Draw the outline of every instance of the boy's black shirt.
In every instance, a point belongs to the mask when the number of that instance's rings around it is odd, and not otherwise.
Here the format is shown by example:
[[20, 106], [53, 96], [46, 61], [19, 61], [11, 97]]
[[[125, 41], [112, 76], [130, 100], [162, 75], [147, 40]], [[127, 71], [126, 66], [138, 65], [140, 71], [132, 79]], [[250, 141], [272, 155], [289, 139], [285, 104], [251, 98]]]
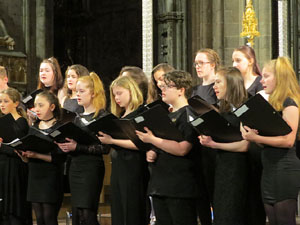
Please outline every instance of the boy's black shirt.
[[148, 194], [151, 195], [168, 197], [179, 198], [192, 198], [197, 197], [196, 170], [195, 162], [196, 158], [195, 156], [197, 149], [199, 152], [199, 142], [197, 138], [197, 135], [193, 128], [188, 123], [186, 108], [190, 106], [185, 106], [174, 112], [169, 114], [170, 119], [174, 122], [176, 127], [182, 132], [184, 140], [192, 144], [193, 146], [189, 153], [183, 157], [170, 154], [162, 150], [157, 150], [157, 157], [155, 162], [150, 164], [151, 170], [151, 175], [148, 188]]

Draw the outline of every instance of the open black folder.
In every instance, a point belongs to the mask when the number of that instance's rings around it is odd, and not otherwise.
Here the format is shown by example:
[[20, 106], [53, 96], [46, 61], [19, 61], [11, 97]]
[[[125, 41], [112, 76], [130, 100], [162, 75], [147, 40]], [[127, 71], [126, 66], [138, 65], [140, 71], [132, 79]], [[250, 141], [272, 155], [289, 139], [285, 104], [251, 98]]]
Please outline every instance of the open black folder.
[[275, 136], [286, 135], [292, 131], [288, 124], [283, 120], [281, 115], [259, 94], [252, 97], [245, 103], [240, 107], [234, 111], [234, 114], [241, 120], [243, 124], [253, 129], [258, 130], [259, 135], [266, 136]]
[[134, 142], [137, 147], [143, 150], [147, 150], [151, 149], [151, 145], [143, 143], [136, 135], [135, 130], [139, 130], [140, 131], [145, 132], [144, 127], [148, 127], [152, 131], [155, 136], [165, 139], [173, 140], [178, 141], [182, 141], [183, 139], [181, 132], [177, 129], [175, 125], [168, 116], [168, 113], [162, 105], [158, 104], [139, 114], [133, 118], [128, 120], [124, 119], [119, 120], [122, 130], [127, 133], [128, 137]]
[[0, 138], [2, 138], [4, 143], [6, 142], [10, 142], [14, 140], [17, 135], [16, 134], [16, 130], [15, 132], [14, 127], [16, 126], [12, 125], [16, 123], [12, 115], [10, 113], [1, 117], [0, 118]]
[[208, 103], [203, 99], [200, 96], [196, 95], [188, 99], [188, 102], [189, 104], [198, 115], [201, 115], [212, 110], [218, 111], [216, 107], [215, 106]]
[[207, 136], [211, 136], [214, 141], [219, 142], [225, 143], [238, 141], [242, 140], [241, 132], [239, 128], [235, 127], [228, 121], [220, 115], [216, 107], [210, 104], [205, 101], [200, 97], [196, 95], [188, 100], [189, 104], [193, 110], [188, 111], [189, 115], [188, 116], [190, 124], [194, 127], [198, 134], [202, 134]]
[[196, 116], [195, 114], [188, 117], [193, 118], [190, 122], [190, 123], [194, 128], [197, 132], [198, 134], [202, 134], [207, 136], [211, 136], [214, 141], [223, 143], [227, 143], [232, 142], [241, 141], [242, 139], [241, 133], [239, 128], [234, 126], [217, 112], [218, 111], [212, 110], [209, 111], [201, 115]]
[[9, 143], [2, 143], [11, 147], [12, 147], [17, 150], [27, 151], [32, 151], [44, 154], [48, 153], [58, 146], [57, 145], [53, 143], [53, 139], [52, 138], [33, 127], [30, 127], [29, 132], [27, 135], [19, 139], [14, 140]]
[[116, 139], [129, 139], [125, 131], [124, 133], [120, 126], [121, 124], [118, 123], [118, 118], [112, 114], [108, 114], [104, 116], [99, 118], [94, 121], [92, 121], [88, 126], [87, 124], [88, 129], [95, 133], [96, 134], [98, 134], [98, 131], [102, 131], [102, 132], [111, 136]]
[[26, 106], [26, 108], [30, 109], [34, 107], [34, 102], [36, 95], [43, 91], [42, 89], [38, 89], [32, 92], [28, 95], [22, 99], [22, 103]]
[[55, 141], [60, 142], [66, 142], [66, 140], [64, 139], [69, 138], [75, 140], [76, 142], [80, 144], [84, 144], [89, 145], [95, 143], [99, 143], [99, 141], [96, 135], [92, 135], [87, 131], [76, 125], [72, 122], [68, 122], [60, 126], [55, 130], [49, 134]]

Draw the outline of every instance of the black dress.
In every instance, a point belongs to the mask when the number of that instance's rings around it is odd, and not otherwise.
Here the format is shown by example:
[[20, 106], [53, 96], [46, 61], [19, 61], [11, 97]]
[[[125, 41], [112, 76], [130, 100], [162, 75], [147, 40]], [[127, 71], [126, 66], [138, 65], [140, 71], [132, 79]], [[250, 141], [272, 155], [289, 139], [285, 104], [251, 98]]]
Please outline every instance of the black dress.
[[[71, 157], [71, 161], [69, 173], [69, 181], [70, 183], [72, 207], [87, 209], [91, 209], [96, 212], [98, 208], [99, 199], [102, 187], [105, 169], [102, 154], [108, 152], [109, 146], [98, 143], [91, 143], [91, 145], [87, 145], [77, 144], [75, 151], [70, 153]], [[84, 121], [89, 121], [93, 120], [94, 113], [86, 115], [81, 115], [76, 117], [74, 123], [84, 129], [87, 129]], [[98, 118], [107, 114], [107, 112], [103, 110], [99, 112]], [[88, 130], [85, 131], [89, 132]]]
[[[200, 149], [197, 153], [198, 163], [197, 162], [198, 173], [199, 191], [198, 210], [198, 214], [202, 225], [208, 225], [212, 224], [211, 207], [213, 203], [214, 181], [216, 161], [216, 150], [205, 146], [201, 146], [201, 152]], [[207, 85], [199, 85], [193, 88], [192, 97], [196, 95], [200, 96], [203, 99], [210, 104], [217, 105], [217, 98], [213, 89], [214, 83]]]
[[[296, 155], [296, 149], [295, 145], [291, 148], [278, 148], [271, 146], [264, 146], [262, 153], [263, 172], [262, 179], [262, 190], [263, 200], [265, 204], [274, 204], [281, 201], [289, 199], [297, 199], [298, 193], [300, 186], [300, 162]], [[291, 99], [287, 98], [284, 103], [284, 108], [291, 106], [297, 106], [295, 102]]]
[[[147, 211], [147, 205], [148, 201], [146, 192], [149, 176], [148, 172], [145, 152], [141, 150], [133, 150], [127, 149], [117, 146], [113, 146], [114, 150], [111, 152], [112, 168], [111, 180], [112, 196], [112, 206], [111, 210], [112, 216], [112, 225], [125, 225], [123, 224], [145, 225], [149, 223], [149, 217]], [[137, 110], [125, 116], [125, 119], [133, 118], [136, 114]]]
[[257, 76], [253, 83], [251, 85], [247, 90], [248, 94], [251, 96], [253, 96], [258, 92], [264, 89], [263, 88], [263, 87], [261, 83], [260, 82], [262, 78], [261, 76]]
[[[31, 206], [26, 200], [26, 199], [28, 172], [27, 164], [23, 162], [15, 152], [13, 148], [3, 145], [2, 145], [0, 149], [0, 158], [3, 165], [0, 170], [0, 181], [1, 189], [0, 198], [2, 198], [0, 211], [2, 215], [7, 216], [12, 215], [18, 218], [25, 224], [31, 224], [32, 221], [31, 216]], [[13, 124], [17, 135], [15, 138], [20, 138], [26, 135], [28, 131], [28, 124], [26, 119], [22, 117], [17, 119], [15, 124]], [[7, 141], [3, 140], [4, 144]], [[1, 216], [0, 219], [1, 222]]]
[[[50, 152], [52, 158], [52, 162], [47, 162], [43, 160], [37, 159], [30, 159], [28, 164], [29, 170], [28, 185], [27, 200], [34, 203], [40, 203], [57, 204], [57, 208], [59, 209], [63, 199], [63, 164], [65, 160], [66, 156], [57, 146]], [[46, 133], [50, 133], [56, 129], [61, 123], [56, 123], [50, 128], [40, 130]], [[38, 129], [39, 121], [33, 126]]]
[[[214, 208], [214, 225], [242, 225], [247, 224], [246, 219], [246, 211], [247, 189], [248, 180], [247, 175], [248, 171], [247, 160], [247, 154], [245, 153], [231, 152], [222, 150], [218, 150], [216, 160], [215, 182], [214, 201], [213, 210]], [[233, 125], [239, 127], [239, 120], [234, 114], [230, 113], [224, 113], [223, 116]]]
[[[188, 124], [186, 108], [190, 106], [185, 106], [176, 111], [169, 114], [169, 116], [174, 123], [178, 130], [182, 132], [184, 140], [188, 142], [193, 146], [189, 153], [184, 156], [175, 156], [157, 148], [157, 157], [155, 162], [151, 164], [151, 173], [148, 189], [148, 194], [152, 196], [154, 208], [158, 225], [169, 224], [169, 220], [173, 220], [174, 224], [196, 224], [196, 200], [199, 190], [197, 182], [196, 161], [196, 152], [200, 150], [197, 145], [199, 142], [196, 134], [192, 127]], [[174, 208], [174, 204], [178, 204], [176, 208]]]

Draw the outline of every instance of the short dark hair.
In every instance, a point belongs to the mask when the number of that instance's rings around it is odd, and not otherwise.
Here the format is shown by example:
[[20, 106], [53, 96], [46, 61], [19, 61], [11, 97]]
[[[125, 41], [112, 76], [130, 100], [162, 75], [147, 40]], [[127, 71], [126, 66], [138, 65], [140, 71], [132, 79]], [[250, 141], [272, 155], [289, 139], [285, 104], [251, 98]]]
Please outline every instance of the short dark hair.
[[185, 97], [188, 98], [191, 96], [192, 92], [192, 78], [191, 74], [185, 71], [178, 70], [174, 70], [174, 71], [169, 72], [164, 75], [164, 80], [166, 84], [167, 85], [172, 82], [173, 82], [177, 89], [184, 88], [185, 90]]

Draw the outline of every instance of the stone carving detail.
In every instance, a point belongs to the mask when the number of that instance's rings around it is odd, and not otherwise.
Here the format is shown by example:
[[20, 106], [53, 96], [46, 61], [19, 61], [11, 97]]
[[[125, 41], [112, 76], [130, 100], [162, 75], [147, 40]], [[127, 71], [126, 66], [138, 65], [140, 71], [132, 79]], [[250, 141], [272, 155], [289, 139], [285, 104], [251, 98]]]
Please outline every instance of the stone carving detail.
[[13, 38], [8, 35], [5, 25], [2, 19], [0, 19], [0, 47], [6, 47], [10, 50], [13, 50], [14, 48], [15, 42]]

